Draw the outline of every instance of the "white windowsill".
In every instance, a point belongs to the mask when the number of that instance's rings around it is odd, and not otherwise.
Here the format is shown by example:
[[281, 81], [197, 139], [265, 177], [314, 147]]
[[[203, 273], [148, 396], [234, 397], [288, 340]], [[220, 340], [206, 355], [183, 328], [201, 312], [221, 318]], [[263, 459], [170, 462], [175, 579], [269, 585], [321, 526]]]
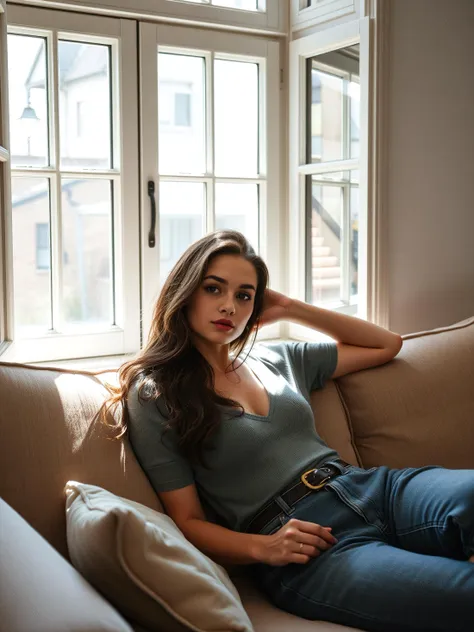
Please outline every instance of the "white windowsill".
[[[83, 358], [63, 360], [38, 362], [32, 362], [27, 364], [36, 367], [53, 368], [94, 372], [97, 371], [115, 371], [124, 363], [136, 357], [136, 354], [130, 354], [128, 355], [123, 355]], [[264, 343], [278, 342], [280, 340], [292, 340], [292, 338], [268, 338], [270, 339], [257, 340], [257, 342]], [[321, 340], [326, 338], [321, 333]]]
[[30, 365], [36, 367], [55, 368], [65, 368], [70, 370], [87, 371], [95, 372], [96, 371], [105, 371], [109, 370], [113, 371], [117, 369], [124, 363], [134, 358], [136, 354], [131, 354], [127, 355], [123, 355], [96, 357], [83, 358], [63, 360], [38, 362], [27, 363]]

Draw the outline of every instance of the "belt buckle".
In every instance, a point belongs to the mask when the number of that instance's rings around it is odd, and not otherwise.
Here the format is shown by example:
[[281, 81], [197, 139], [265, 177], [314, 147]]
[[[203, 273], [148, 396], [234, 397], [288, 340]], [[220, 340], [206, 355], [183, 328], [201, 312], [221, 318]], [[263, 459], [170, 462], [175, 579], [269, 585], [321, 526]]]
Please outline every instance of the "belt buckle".
[[324, 487], [329, 480], [330, 480], [330, 475], [325, 478], [319, 483], [315, 485], [311, 484], [307, 479], [307, 476], [315, 471], [315, 467], [314, 469], [309, 470], [301, 475], [301, 480], [306, 487], [313, 490], [318, 490]]

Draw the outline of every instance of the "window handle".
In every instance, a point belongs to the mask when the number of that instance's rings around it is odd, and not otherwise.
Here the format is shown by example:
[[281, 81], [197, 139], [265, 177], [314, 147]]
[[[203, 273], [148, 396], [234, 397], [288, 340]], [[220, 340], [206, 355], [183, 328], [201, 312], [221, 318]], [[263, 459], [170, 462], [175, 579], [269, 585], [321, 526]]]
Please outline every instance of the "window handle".
[[151, 206], [151, 224], [149, 233], [148, 238], [148, 244], [150, 248], [155, 248], [155, 237], [156, 215], [155, 192], [155, 184], [153, 180], [148, 180], [148, 194], [150, 198]]

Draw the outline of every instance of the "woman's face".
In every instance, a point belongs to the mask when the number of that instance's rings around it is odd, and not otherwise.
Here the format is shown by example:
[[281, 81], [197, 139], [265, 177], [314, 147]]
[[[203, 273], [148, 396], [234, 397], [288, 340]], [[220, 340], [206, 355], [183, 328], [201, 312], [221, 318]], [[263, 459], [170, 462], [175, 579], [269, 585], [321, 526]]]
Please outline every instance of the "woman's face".
[[[252, 264], [239, 255], [221, 255], [214, 258], [208, 267], [201, 285], [194, 293], [188, 306], [187, 315], [188, 321], [192, 331], [200, 337], [210, 342], [221, 344], [228, 344], [240, 336], [252, 314], [257, 286], [257, 272]], [[222, 321], [228, 321], [228, 326]]]

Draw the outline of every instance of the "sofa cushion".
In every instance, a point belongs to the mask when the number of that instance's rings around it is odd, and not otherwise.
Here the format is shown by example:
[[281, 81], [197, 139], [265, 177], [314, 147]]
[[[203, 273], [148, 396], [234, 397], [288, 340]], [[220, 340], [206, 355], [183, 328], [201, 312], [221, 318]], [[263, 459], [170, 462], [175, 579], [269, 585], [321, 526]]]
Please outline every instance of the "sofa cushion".
[[127, 632], [133, 630], [114, 608], [50, 545], [16, 512], [0, 498], [0, 570], [1, 582], [0, 595], [1, 629], [10, 632]]
[[242, 605], [237, 591], [225, 571], [188, 541], [170, 517], [142, 505], [117, 496], [99, 487], [70, 481], [66, 487], [67, 539], [71, 559], [76, 568], [130, 620], [156, 632], [189, 629], [199, 632], [223, 631], [230, 632], [252, 632], [252, 626]]
[[348, 417], [342, 400], [340, 396], [336, 380], [328, 380], [323, 389], [319, 389], [311, 393], [311, 403], [313, 412], [315, 419], [315, 425], [318, 433], [325, 442], [331, 447], [337, 451], [341, 458], [354, 465], [361, 466], [362, 462], [358, 454], [351, 428], [348, 422]]
[[414, 467], [433, 464], [451, 468], [474, 468], [474, 317], [451, 326], [403, 336], [404, 342], [402, 350], [394, 360], [385, 365], [351, 374], [336, 380], [346, 406], [357, 452], [361, 457], [364, 468], [383, 464], [393, 467]]
[[244, 577], [235, 578], [235, 584], [238, 590], [244, 606], [251, 620], [256, 632], [360, 632], [362, 630], [329, 622], [317, 620], [307, 620], [282, 610], [273, 605], [269, 600], [256, 586], [250, 576]]
[[161, 504], [139, 465], [127, 441], [111, 440], [111, 435], [103, 425], [91, 421], [107, 393], [100, 381], [91, 374], [66, 370], [58, 370], [0, 363], [0, 495], [63, 555], [67, 557], [66, 532], [64, 505], [64, 486], [69, 479], [93, 483], [159, 510]]

